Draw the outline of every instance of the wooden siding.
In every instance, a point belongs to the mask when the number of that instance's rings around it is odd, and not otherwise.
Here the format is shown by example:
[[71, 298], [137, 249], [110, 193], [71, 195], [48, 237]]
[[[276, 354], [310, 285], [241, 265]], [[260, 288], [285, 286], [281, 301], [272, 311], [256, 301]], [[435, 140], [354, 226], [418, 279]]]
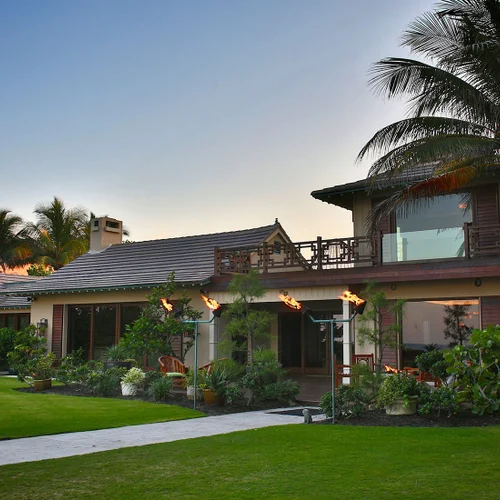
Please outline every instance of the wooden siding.
[[[498, 194], [498, 186], [495, 182], [494, 184], [479, 186], [475, 189], [473, 199], [473, 221], [475, 227], [482, 228], [489, 228], [498, 227], [499, 223]], [[491, 230], [486, 230], [478, 234], [472, 245], [472, 252], [477, 249], [480, 252], [482, 248], [484, 251], [496, 251], [498, 242], [498, 233]]]
[[495, 296], [493, 297], [485, 297], [481, 298], [481, 327], [484, 328], [491, 324], [495, 325], [500, 324], [500, 296]]
[[52, 352], [58, 357], [62, 357], [62, 348], [63, 326], [63, 305], [53, 305], [52, 334]]
[[[385, 346], [382, 359], [382, 363], [389, 365], [395, 368], [400, 368], [397, 366], [398, 362], [397, 350], [396, 347]], [[387, 310], [383, 310], [381, 313], [380, 325], [382, 329], [389, 327], [395, 320], [394, 316], [391, 312]]]

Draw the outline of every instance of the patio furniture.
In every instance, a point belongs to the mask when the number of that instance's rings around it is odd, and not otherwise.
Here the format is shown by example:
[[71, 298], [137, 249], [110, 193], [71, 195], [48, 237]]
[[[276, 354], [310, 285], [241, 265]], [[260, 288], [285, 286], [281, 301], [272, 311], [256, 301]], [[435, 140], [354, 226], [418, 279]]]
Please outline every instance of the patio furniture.
[[184, 380], [186, 376], [186, 368], [184, 364], [178, 359], [172, 356], [162, 356], [158, 359], [159, 363], [161, 372], [165, 374], [165, 376], [172, 378], [174, 387], [184, 387]]
[[420, 371], [418, 375], [417, 380], [419, 382], [429, 382], [433, 383], [435, 387], [440, 387], [441, 385], [441, 381], [440, 379], [435, 377], [431, 374], [427, 372], [421, 371]]
[[350, 378], [355, 377], [355, 376], [352, 371], [353, 365], [343, 364], [337, 364], [336, 367], [335, 382], [335, 386], [336, 388], [343, 384], [343, 378]]
[[363, 363], [367, 364], [371, 371], [375, 370], [374, 369], [375, 362], [374, 361], [374, 354], [372, 353], [370, 354], [354, 354], [353, 357], [353, 364], [356, 364]]

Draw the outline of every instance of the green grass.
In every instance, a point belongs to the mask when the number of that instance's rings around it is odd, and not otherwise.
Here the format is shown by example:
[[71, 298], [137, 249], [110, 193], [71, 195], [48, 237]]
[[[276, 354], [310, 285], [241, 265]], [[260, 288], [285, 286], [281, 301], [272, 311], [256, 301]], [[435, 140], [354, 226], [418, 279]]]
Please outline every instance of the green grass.
[[310, 425], [296, 425], [270, 428], [149, 446], [125, 449], [76, 457], [0, 467], [0, 489], [2, 499], [35, 499], [138, 498], [213, 499], [368, 499], [399, 498], [448, 500], [471, 498], [498, 499], [500, 428], [407, 428]]
[[120, 399], [76, 397], [51, 394], [40, 394], [20, 392], [13, 389], [28, 386], [12, 378], [0, 377], [0, 438], [13, 438], [82, 431], [184, 419], [203, 416], [203, 414], [182, 407]]

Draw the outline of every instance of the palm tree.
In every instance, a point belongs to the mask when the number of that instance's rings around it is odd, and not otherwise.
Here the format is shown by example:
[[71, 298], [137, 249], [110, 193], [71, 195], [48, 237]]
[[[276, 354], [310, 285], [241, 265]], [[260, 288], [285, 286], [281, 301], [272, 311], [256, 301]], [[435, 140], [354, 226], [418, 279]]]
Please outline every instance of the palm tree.
[[37, 217], [37, 223], [28, 225], [28, 227], [39, 263], [51, 267], [56, 271], [87, 251], [89, 246], [86, 230], [89, 220], [85, 210], [81, 208], [68, 209], [60, 199], [54, 197], [53, 201], [47, 204], [38, 204], [34, 211]]
[[0, 209], [0, 266], [4, 273], [7, 269], [11, 269], [29, 262], [31, 255], [30, 249], [25, 239], [22, 226], [23, 222], [22, 218], [13, 214], [8, 210], [4, 209]]
[[373, 65], [370, 83], [377, 92], [391, 98], [407, 97], [409, 117], [380, 129], [359, 152], [358, 160], [365, 158], [368, 153], [381, 155], [372, 166], [368, 175], [374, 179], [392, 181], [394, 177], [421, 165], [430, 164], [435, 167], [430, 178], [406, 187], [376, 207], [371, 216], [372, 229], [376, 225], [381, 216], [399, 207], [417, 206], [437, 195], [458, 192], [466, 186], [486, 168], [500, 167], [500, 0], [441, 0], [432, 12], [428, 12], [417, 18], [402, 35], [402, 44], [431, 63], [402, 58], [386, 58]]

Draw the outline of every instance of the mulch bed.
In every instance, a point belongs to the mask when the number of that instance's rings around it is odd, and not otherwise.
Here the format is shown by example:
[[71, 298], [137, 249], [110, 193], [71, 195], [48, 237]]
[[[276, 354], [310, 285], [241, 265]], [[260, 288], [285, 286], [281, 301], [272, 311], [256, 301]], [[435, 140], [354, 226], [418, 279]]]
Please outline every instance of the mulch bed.
[[[449, 417], [445, 414], [424, 416], [416, 415], [408, 415], [402, 416], [386, 415], [385, 410], [369, 410], [361, 416], [344, 419], [337, 419], [336, 424], [341, 425], [364, 426], [422, 427], [479, 427], [500, 425], [500, 414], [479, 416], [467, 411]], [[248, 406], [245, 404], [216, 406], [218, 405], [205, 405], [203, 401], [198, 401], [196, 406], [197, 410], [209, 416], [213, 416], [250, 411], [278, 409], [288, 405], [270, 401], [261, 404]], [[51, 390], [40, 392], [76, 396], [93, 396], [90, 392], [83, 387], [75, 385], [76, 386], [53, 386]], [[193, 409], [193, 401], [187, 399], [185, 392], [175, 394], [173, 399], [166, 401], [165, 404], [171, 404]], [[315, 411], [311, 411], [314, 424], [331, 424], [331, 419], [320, 419]], [[149, 401], [143, 393], [131, 398], [119, 395], [113, 396], [117, 398]], [[34, 392], [33, 387], [16, 389], [23, 392]], [[301, 415], [303, 406], [294, 411], [297, 415]]]

